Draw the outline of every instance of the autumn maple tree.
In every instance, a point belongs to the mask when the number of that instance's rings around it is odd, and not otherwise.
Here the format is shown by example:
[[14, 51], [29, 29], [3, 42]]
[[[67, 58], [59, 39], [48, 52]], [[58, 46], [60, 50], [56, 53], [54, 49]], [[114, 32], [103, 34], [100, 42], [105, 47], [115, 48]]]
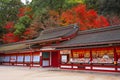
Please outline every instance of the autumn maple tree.
[[[18, 20], [14, 27], [15, 29], [14, 33], [15, 35], [19, 35], [22, 41], [23, 40], [27, 40], [23, 37], [21, 36], [27, 36], [23, 34], [25, 33], [29, 33], [28, 35], [31, 35], [29, 34], [31, 33], [27, 32], [28, 30], [25, 29], [29, 28], [32, 20], [32, 12], [31, 14], [32, 8], [30, 7], [23, 7], [19, 9], [19, 14], [18, 15], [19, 19]], [[30, 28], [29, 30], [31, 30]]]
[[7, 29], [9, 29], [13, 28], [14, 24], [14, 22], [7, 22], [5, 26], [3, 26]]
[[32, 18], [32, 14], [30, 13], [32, 10], [32, 8], [30, 7], [21, 7], [19, 10], [19, 14], [17, 15], [19, 18], [24, 16], [27, 15], [31, 18]]
[[[4, 43], [10, 43], [19, 41], [24, 40], [26, 40], [26, 38], [22, 37], [22, 35], [26, 36], [27, 35], [27, 36], [32, 34], [29, 32], [34, 32], [30, 29], [29, 28], [29, 26], [31, 22], [32, 16], [32, 14], [30, 13], [32, 9], [29, 7], [21, 7], [19, 10], [18, 14], [17, 17], [18, 15], [18, 20], [16, 22], [12, 21], [10, 21], [6, 22], [5, 26], [3, 27], [6, 29], [6, 33], [4, 34], [2, 38]], [[25, 33], [26, 33], [28, 34], [24, 34]], [[29, 29], [29, 31], [27, 30]]]
[[4, 27], [6, 29], [6, 33], [4, 34], [2, 38], [4, 43], [10, 43], [19, 41], [19, 36], [18, 36], [13, 33], [14, 27], [14, 22], [10, 21], [6, 23]]
[[4, 41], [3, 39], [4, 43], [10, 43], [19, 41], [19, 37], [10, 32], [6, 34], [3, 36]]
[[[16, 15], [15, 20], [12, 18], [14, 20], [9, 19], [9, 17], [5, 18], [6, 20], [6, 22], [2, 25], [1, 25], [0, 29], [2, 29], [4, 30], [4, 34], [1, 30], [2, 37], [1, 37], [3, 42], [5, 43], [18, 42], [16, 41], [27, 40], [32, 39], [37, 37], [39, 32], [42, 30], [59, 26], [63, 25], [67, 25], [77, 23], [79, 27], [80, 25], [80, 30], [85, 30], [95, 28], [97, 28], [109, 26], [109, 23], [106, 18], [102, 15], [98, 15], [98, 13], [93, 9], [91, 9], [87, 7], [82, 3], [76, 0], [77, 1], [72, 0], [52, 1], [52, 2], [48, 0], [48, 1], [34, 0], [31, 5], [22, 6], [16, 9], [17, 11]], [[119, 24], [120, 20], [116, 17], [115, 16], [112, 20], [112, 22], [114, 22], [117, 24]], [[39, 5], [39, 4], [43, 3], [43, 5]], [[36, 6], [37, 4], [37, 8]], [[49, 4], [50, 3], [52, 4]], [[56, 5], [53, 5], [54, 4]]]
[[80, 26], [80, 30], [85, 30], [95, 28], [97, 28], [109, 26], [109, 23], [105, 17], [101, 15], [101, 16], [98, 15], [96, 11], [92, 9], [88, 10], [87, 11], [86, 5], [81, 4], [77, 6], [72, 8], [73, 9], [70, 9], [62, 13], [61, 18], [61, 23], [62, 25], [66, 25], [76, 23]]

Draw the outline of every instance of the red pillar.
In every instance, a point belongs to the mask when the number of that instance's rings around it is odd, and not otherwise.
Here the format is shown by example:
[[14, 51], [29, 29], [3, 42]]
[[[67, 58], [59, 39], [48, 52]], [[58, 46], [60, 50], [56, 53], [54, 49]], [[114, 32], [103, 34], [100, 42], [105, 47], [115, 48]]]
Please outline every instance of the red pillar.
[[[73, 53], [71, 49], [71, 57], [73, 60]], [[74, 64], [72, 63], [71, 63], [72, 65], [72, 69]]]
[[117, 53], [115, 47], [114, 50], [114, 61], [118, 62], [117, 61], [118, 59]]
[[18, 54], [17, 56], [18, 52], [16, 55], [16, 64], [17, 66], [17, 62]]
[[60, 67], [61, 63], [61, 59], [60, 50], [58, 52], [58, 67]]
[[41, 52], [39, 52], [39, 64], [41, 67]]
[[32, 68], [33, 66], [33, 56], [34, 56], [32, 51]]
[[30, 52], [30, 67], [31, 69], [32, 61], [32, 52]]
[[117, 57], [118, 59], [116, 49], [114, 47], [114, 59], [115, 71], [117, 71], [117, 59], [118, 61]]
[[92, 49], [90, 49], [90, 61], [91, 71], [92, 69], [92, 59], [93, 61], [92, 54]]
[[40, 50], [40, 66], [42, 66], [42, 52]]
[[25, 54], [23, 54], [23, 67], [25, 64]]
[[9, 55], [10, 59], [9, 57], [9, 66], [11, 63], [11, 55]]

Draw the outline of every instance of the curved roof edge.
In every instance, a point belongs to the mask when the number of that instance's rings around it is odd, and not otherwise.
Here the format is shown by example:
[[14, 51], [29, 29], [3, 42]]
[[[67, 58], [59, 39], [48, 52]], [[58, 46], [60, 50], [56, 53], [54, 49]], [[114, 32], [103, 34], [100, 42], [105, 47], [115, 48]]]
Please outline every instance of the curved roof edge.
[[14, 50], [19, 49], [23, 49], [29, 47], [28, 43], [29, 44], [41, 43], [45, 42], [58, 40], [62, 40], [62, 38], [68, 37], [72, 35], [73, 34], [78, 32], [79, 28], [76, 24], [71, 24], [73, 25], [69, 25], [64, 27], [60, 27], [52, 29], [50, 29], [42, 31], [39, 37], [35, 39], [31, 40], [29, 40], [18, 42], [7, 44], [3, 44], [5, 45], [0, 46], [0, 51]]
[[93, 45], [106, 44], [110, 44], [115, 43], [113, 44], [118, 43], [116, 44], [120, 43], [120, 25], [114, 25], [116, 26], [111, 26], [103, 28], [94, 29], [83, 31], [79, 31], [76, 37], [68, 41], [63, 42], [58, 45], [52, 46], [53, 47], [59, 48], [59, 47], [63, 48], [61, 47], [68, 47], [72, 46], [70, 47], [74, 46], [72, 47], [77, 46], [82, 46]]

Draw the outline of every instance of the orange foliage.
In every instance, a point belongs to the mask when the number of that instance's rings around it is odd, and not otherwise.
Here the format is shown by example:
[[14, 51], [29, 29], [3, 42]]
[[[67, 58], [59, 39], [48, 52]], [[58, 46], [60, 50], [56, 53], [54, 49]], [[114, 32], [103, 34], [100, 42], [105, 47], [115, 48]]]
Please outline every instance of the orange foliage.
[[51, 16], [58, 16], [58, 12], [54, 11], [55, 10], [50, 10], [49, 13]]
[[[28, 12], [31, 12], [32, 10], [32, 8], [30, 7], [23, 7], [19, 9], [19, 12], [18, 17], [19, 17], [26, 16], [24, 15]], [[32, 15], [29, 14], [28, 16], [31, 18], [32, 18]]]
[[56, 21], [56, 24], [58, 22], [59, 18], [59, 13], [57, 11], [51, 10], [49, 12], [50, 18], [51, 20]]
[[85, 30], [93, 28], [97, 28], [109, 26], [109, 22], [107, 20], [104, 16], [99, 16], [95, 10], [91, 9], [92, 10], [87, 10], [86, 7], [87, 6], [82, 4], [80, 5], [79, 5], [73, 8], [62, 13], [61, 18], [60, 17], [61, 23], [59, 24], [64, 25], [66, 25], [76, 23], [78, 23], [79, 27], [80, 25], [80, 30]]
[[23, 34], [23, 39], [26, 39], [24, 40], [29, 39], [33, 39], [31, 38], [36, 37], [37, 33], [37, 31], [35, 31], [35, 29], [31, 27], [29, 28], [27, 28]]

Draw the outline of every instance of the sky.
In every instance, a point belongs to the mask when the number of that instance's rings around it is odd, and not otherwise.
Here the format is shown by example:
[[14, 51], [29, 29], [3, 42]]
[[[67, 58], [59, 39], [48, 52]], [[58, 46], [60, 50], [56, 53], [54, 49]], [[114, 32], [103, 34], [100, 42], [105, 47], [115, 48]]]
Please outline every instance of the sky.
[[29, 1], [29, 3], [33, 1], [31, 0], [22, 0], [20, 1], [26, 5], [26, 1]]

